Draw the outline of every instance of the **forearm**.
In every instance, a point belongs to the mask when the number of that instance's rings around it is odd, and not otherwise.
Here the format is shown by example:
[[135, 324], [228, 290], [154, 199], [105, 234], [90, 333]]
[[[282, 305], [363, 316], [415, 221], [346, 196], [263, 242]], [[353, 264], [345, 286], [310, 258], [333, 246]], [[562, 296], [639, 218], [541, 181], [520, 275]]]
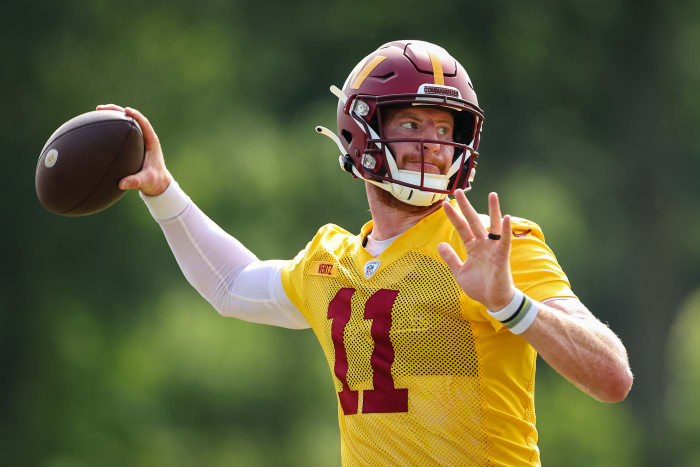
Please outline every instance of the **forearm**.
[[533, 323], [522, 335], [548, 364], [582, 390], [599, 400], [609, 402], [616, 402], [624, 400], [633, 382], [626, 351], [620, 339], [606, 326], [598, 320], [577, 300], [559, 300], [541, 304], [537, 317]]

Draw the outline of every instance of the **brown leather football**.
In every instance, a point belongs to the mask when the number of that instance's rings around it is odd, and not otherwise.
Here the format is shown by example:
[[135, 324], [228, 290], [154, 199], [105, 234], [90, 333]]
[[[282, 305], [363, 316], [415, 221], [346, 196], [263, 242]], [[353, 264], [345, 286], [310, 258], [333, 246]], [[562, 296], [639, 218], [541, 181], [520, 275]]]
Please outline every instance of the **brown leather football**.
[[118, 111], [102, 110], [89, 112], [78, 116], [61, 125], [50, 137], [41, 151], [36, 169], [35, 186], [39, 200], [46, 209], [54, 213], [69, 216], [82, 216], [96, 213], [112, 205], [126, 193], [118, 188], [118, 183], [123, 177], [136, 173], [141, 169], [145, 154], [143, 136], [140, 128], [135, 120]]

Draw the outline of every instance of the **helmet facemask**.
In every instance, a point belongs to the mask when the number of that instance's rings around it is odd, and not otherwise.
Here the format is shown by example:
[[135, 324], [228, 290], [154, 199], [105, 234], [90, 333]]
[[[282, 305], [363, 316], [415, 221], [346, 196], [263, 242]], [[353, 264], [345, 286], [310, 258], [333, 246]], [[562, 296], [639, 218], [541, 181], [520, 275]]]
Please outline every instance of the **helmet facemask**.
[[[469, 179], [472, 178], [478, 154], [471, 145], [475, 138], [475, 120], [470, 113], [463, 117], [458, 114], [463, 111], [454, 107], [438, 106], [431, 100], [425, 101], [423, 96], [418, 95], [410, 96], [405, 95], [398, 99], [389, 99], [358, 95], [355, 102], [367, 102], [368, 98], [375, 100], [374, 105], [354, 105], [349, 112], [353, 119], [368, 136], [361, 158], [361, 178], [388, 191], [399, 200], [408, 204], [420, 206], [431, 205], [443, 199], [458, 188], [469, 188]], [[452, 114], [455, 122], [452, 141], [440, 139], [414, 138], [389, 138], [383, 134], [384, 123], [381, 118], [388, 108], [417, 107], [427, 106], [448, 111]], [[425, 171], [426, 151], [426, 144], [437, 145], [442, 149], [446, 146], [453, 147], [453, 155], [449, 167], [440, 174]], [[420, 170], [401, 169], [396, 155], [392, 152], [391, 147], [393, 143], [415, 143], [420, 151]], [[375, 111], [370, 123], [358, 114], [357, 109], [361, 110], [374, 107]]]

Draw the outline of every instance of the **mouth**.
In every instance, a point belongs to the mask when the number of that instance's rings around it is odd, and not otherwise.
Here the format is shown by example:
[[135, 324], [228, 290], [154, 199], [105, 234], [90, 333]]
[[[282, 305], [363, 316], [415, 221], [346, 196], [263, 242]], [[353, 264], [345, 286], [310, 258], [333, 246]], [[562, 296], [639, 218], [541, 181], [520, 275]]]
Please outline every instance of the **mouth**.
[[403, 170], [407, 170], [419, 172], [438, 174], [442, 174], [443, 172], [441, 167], [434, 163], [430, 162], [411, 161], [407, 161], [402, 168]]

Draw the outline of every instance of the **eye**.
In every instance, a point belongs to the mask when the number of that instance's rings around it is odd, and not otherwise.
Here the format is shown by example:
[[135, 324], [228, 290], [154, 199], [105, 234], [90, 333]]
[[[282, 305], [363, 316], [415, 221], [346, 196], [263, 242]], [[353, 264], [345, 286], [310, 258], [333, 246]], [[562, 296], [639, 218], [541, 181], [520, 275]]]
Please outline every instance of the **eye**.
[[401, 127], [408, 129], [417, 129], [418, 127], [417, 123], [416, 123], [412, 121], [408, 121], [401, 124]]
[[450, 133], [450, 128], [442, 126], [440, 127], [438, 127], [437, 132], [438, 134], [443, 136], [451, 134]]

